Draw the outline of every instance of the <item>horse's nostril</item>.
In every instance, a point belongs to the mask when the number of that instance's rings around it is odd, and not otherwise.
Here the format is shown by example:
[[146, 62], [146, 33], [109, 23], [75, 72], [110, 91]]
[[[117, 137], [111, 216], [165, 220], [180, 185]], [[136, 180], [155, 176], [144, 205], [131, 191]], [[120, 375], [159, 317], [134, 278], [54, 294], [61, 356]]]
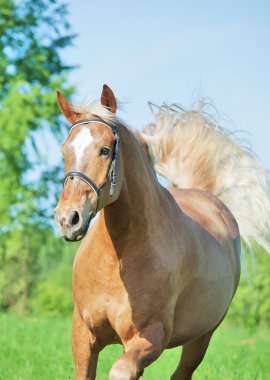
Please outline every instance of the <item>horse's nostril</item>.
[[79, 223], [80, 217], [78, 212], [76, 211], [72, 211], [69, 218], [69, 223], [71, 226], [75, 226]]

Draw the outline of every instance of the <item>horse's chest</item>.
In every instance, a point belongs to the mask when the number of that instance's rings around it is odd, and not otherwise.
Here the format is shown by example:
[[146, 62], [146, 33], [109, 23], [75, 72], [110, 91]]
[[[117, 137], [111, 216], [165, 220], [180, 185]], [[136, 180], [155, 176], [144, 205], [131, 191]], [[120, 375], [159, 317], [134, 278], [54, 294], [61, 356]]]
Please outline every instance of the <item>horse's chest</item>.
[[110, 318], [110, 309], [114, 299], [123, 293], [123, 287], [120, 282], [116, 273], [114, 273], [114, 280], [112, 281], [113, 270], [109, 272], [104, 264], [103, 269], [97, 266], [91, 268], [77, 260], [73, 273], [73, 284], [74, 300], [85, 323], [90, 331], [97, 337], [100, 344], [105, 344], [117, 342], [119, 341], [118, 335], [115, 331], [113, 322]]
[[86, 324], [92, 329], [96, 326], [102, 325], [107, 318], [106, 310], [108, 302], [110, 297], [109, 290], [106, 283], [103, 278], [92, 279], [90, 274], [89, 277], [84, 279], [78, 278], [73, 281], [74, 300]]
[[94, 292], [89, 291], [87, 296], [80, 297], [78, 294], [75, 301], [84, 322], [93, 335], [98, 339], [99, 344], [104, 345], [111, 343], [118, 342], [118, 336], [115, 332], [108, 317], [108, 295], [101, 292], [98, 294]]

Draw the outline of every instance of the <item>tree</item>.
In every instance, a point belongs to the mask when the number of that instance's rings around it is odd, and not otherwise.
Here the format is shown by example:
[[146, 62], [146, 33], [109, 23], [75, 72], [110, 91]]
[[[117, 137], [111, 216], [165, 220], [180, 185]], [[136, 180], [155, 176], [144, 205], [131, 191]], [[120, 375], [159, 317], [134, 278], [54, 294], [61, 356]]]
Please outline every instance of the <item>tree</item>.
[[[54, 165], [49, 167], [42, 152], [41, 145], [38, 141], [40, 134], [51, 138], [49, 131], [53, 126], [54, 136], [59, 137], [61, 133], [59, 113], [55, 98], [55, 90], [62, 87], [69, 96], [74, 88], [68, 87], [65, 77], [72, 67], [65, 64], [61, 57], [61, 51], [72, 43], [75, 36], [69, 32], [69, 25], [67, 21], [67, 6], [59, 0], [0, 0], [0, 130], [1, 134], [0, 145], [0, 176], [1, 180], [0, 193], [0, 308], [3, 301], [7, 308], [23, 295], [27, 295], [29, 288], [35, 281], [35, 274], [39, 273], [38, 262], [38, 247], [52, 231], [48, 219], [51, 215], [51, 205], [54, 201], [54, 188], [58, 181], [59, 168]], [[16, 291], [10, 291], [18, 274]], [[14, 270], [14, 276], [9, 276]]]

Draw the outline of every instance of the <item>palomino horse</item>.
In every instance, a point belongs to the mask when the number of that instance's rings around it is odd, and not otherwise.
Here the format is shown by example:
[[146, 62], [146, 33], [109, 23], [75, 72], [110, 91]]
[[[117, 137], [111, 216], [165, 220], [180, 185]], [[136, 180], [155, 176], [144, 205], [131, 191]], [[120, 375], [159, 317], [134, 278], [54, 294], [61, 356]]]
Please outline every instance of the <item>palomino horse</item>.
[[[72, 340], [76, 371], [76, 380], [95, 380], [99, 352], [106, 346], [113, 343], [122, 343], [125, 352], [113, 365], [109, 374], [109, 380], [135, 380], [141, 376], [145, 367], [157, 359], [166, 348], [183, 346], [181, 360], [171, 379], [176, 380], [186, 380], [191, 378], [194, 371], [203, 359], [213, 332], [224, 318], [238, 285], [240, 272], [240, 243], [238, 227], [233, 215], [220, 200], [206, 191], [191, 189], [166, 189], [160, 185], [142, 140], [116, 118], [116, 100], [110, 88], [104, 84], [100, 105], [75, 107], [58, 92], [58, 101], [63, 114], [73, 126], [63, 146], [66, 176], [63, 191], [55, 212], [55, 219], [64, 238], [69, 241], [76, 241], [85, 237], [75, 258], [73, 273], [74, 309]], [[89, 223], [99, 210], [100, 216], [88, 232]]]

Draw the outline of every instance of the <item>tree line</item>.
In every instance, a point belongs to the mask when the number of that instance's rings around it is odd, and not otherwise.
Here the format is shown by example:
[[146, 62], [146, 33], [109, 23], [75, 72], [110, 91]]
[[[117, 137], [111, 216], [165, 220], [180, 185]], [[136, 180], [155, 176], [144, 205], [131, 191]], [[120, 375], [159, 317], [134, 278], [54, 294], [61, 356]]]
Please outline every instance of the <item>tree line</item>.
[[[44, 152], [40, 136], [60, 141], [63, 134], [59, 110], [55, 98], [55, 89], [64, 89], [65, 93], [70, 95], [75, 91], [66, 80], [72, 67], [62, 61], [61, 52], [73, 43], [75, 35], [71, 33], [68, 21], [68, 9], [64, 3], [53, 0], [23, 0], [19, 2], [12, 0], [0, 0], [0, 128], [1, 132], [0, 147], [0, 274], [0, 309], [5, 310], [12, 308], [26, 311], [29, 307], [29, 300], [36, 285], [60, 260], [66, 246], [55, 236], [52, 226], [52, 210], [62, 174], [60, 165], [48, 164], [48, 157]], [[45, 145], [50, 143], [43, 140]]]

